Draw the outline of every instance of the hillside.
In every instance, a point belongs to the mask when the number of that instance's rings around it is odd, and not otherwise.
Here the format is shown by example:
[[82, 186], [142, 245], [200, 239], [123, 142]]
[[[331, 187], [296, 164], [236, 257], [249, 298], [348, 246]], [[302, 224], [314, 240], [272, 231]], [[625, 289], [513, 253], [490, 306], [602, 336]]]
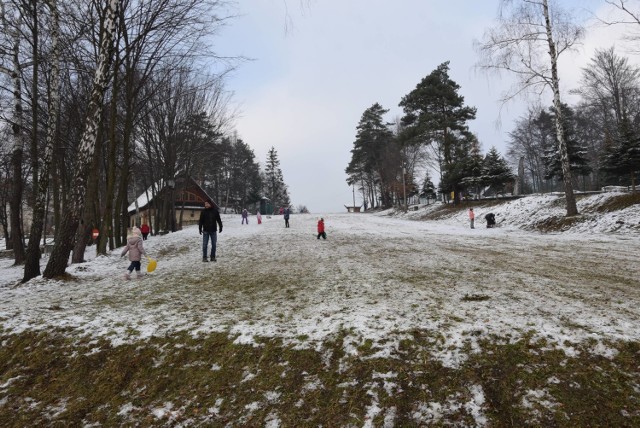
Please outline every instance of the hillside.
[[223, 215], [224, 231], [219, 236], [218, 263], [201, 263], [201, 239], [196, 226], [145, 241], [145, 249], [159, 262], [156, 270], [142, 279], [129, 281], [122, 278], [128, 262], [120, 257], [120, 248], [95, 259], [88, 248], [86, 263], [70, 265], [66, 277], [54, 280], [37, 278], [20, 285], [21, 269], [0, 259], [0, 426], [187, 426], [264, 427], [551, 426], [640, 426], [640, 330], [640, 284], [638, 203], [625, 205], [624, 195], [604, 194], [580, 197], [581, 220], [543, 234], [538, 231], [542, 220], [563, 217], [562, 198], [554, 195], [529, 197], [503, 203], [473, 203], [479, 218], [491, 209], [501, 224], [497, 229], [469, 228], [465, 208], [433, 205], [408, 213], [324, 214], [328, 240], [316, 240], [317, 215], [293, 215], [286, 230], [281, 216], [265, 216], [260, 226], [251, 215], [249, 225], [241, 225], [240, 215]]
[[416, 211], [412, 210], [406, 213], [387, 211], [382, 214], [408, 218], [415, 220], [435, 220], [458, 224], [468, 223], [467, 209], [472, 206], [476, 214], [476, 227], [485, 227], [484, 215], [490, 212], [495, 213], [497, 226], [548, 233], [614, 233], [619, 234], [640, 232], [640, 192], [634, 194], [628, 193], [609, 192], [596, 194], [576, 194], [579, 216], [566, 218], [564, 195], [558, 193], [526, 196], [515, 200], [496, 200], [466, 201], [459, 205], [436, 203], [420, 206]]

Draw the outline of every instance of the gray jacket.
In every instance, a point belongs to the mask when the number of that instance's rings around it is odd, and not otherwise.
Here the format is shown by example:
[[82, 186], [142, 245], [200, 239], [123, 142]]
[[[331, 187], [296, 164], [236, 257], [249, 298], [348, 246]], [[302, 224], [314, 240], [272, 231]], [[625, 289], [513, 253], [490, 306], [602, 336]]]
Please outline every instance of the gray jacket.
[[146, 253], [143, 247], [143, 239], [139, 236], [132, 236], [127, 239], [127, 243], [123, 250], [121, 254], [122, 257], [129, 251], [129, 261], [140, 261], [142, 255], [146, 254]]

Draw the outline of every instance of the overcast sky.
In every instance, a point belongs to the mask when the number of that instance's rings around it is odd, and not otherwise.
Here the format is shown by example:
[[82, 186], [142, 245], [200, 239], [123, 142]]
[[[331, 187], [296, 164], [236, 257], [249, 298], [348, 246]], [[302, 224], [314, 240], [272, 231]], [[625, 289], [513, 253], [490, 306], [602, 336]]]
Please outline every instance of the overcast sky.
[[[293, 206], [305, 205], [315, 214], [346, 211], [344, 205], [353, 205], [352, 190], [346, 183], [345, 169], [350, 161], [357, 125], [364, 111], [376, 102], [390, 110], [385, 119], [391, 120], [402, 115], [399, 101], [442, 62], [450, 61], [450, 77], [459, 84], [467, 105], [477, 107], [477, 118], [468, 125], [477, 134], [484, 153], [494, 146], [505, 155], [507, 135], [513, 126], [513, 121], [526, 111], [527, 100], [521, 100], [501, 107], [498, 101], [502, 92], [511, 84], [510, 78], [484, 75], [473, 70], [478, 57], [472, 43], [482, 38], [484, 30], [494, 24], [498, 9], [499, 0], [403, 0], [392, 2], [385, 0], [240, 0], [237, 6], [238, 17], [230, 22], [217, 39], [219, 53], [230, 56], [244, 56], [253, 59], [242, 64], [228, 80], [227, 85], [240, 112], [236, 127], [238, 134], [255, 152], [258, 161], [264, 165], [268, 149], [275, 146]], [[601, 27], [591, 27], [579, 53], [561, 58], [561, 88], [564, 93], [576, 85], [581, 67], [587, 64], [594, 48], [609, 48], [617, 37]], [[579, 5], [575, 16], [586, 16], [585, 7], [593, 11], [605, 3], [600, 0], [584, 0], [561, 3]], [[356, 192], [356, 205], [362, 202]]]

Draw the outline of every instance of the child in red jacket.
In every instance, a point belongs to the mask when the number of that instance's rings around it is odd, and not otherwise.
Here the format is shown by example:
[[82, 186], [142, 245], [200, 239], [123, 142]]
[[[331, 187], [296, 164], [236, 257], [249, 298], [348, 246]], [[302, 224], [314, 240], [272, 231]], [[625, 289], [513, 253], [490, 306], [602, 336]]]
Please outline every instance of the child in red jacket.
[[324, 221], [322, 217], [318, 222], [317, 228], [318, 232], [317, 239], [319, 240], [321, 236], [326, 240], [326, 234], [324, 228]]

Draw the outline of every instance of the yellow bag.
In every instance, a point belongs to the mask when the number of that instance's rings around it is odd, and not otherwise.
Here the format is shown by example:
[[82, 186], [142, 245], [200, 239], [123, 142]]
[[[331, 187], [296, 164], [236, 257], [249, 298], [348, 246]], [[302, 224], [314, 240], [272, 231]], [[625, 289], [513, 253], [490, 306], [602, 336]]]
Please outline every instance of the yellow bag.
[[147, 272], [152, 272], [156, 269], [157, 265], [157, 261], [148, 257], [147, 258], [148, 262], [147, 267]]

